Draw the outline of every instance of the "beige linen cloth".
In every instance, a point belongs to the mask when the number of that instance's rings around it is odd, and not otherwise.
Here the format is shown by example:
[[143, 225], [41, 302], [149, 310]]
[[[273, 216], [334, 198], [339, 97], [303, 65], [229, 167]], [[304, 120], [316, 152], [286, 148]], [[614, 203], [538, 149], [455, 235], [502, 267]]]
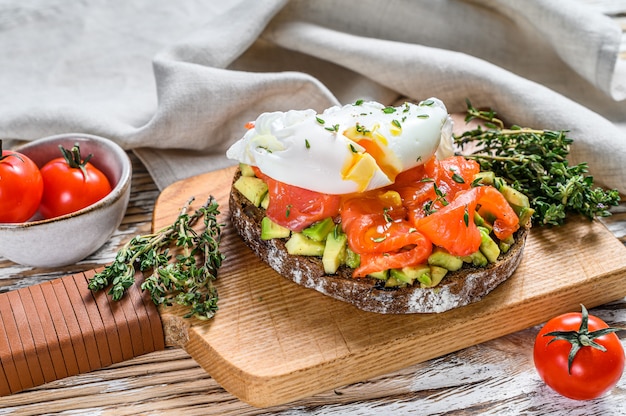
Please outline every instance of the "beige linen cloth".
[[573, 140], [572, 163], [587, 161], [597, 183], [626, 192], [626, 76], [622, 29], [617, 17], [626, 10], [612, 10], [600, 0], [448, 0], [290, 0], [133, 0], [114, 2], [99, 0], [7, 0], [0, 2], [0, 139], [30, 140], [59, 133], [80, 132], [104, 136], [137, 153], [161, 189], [180, 179], [235, 163], [225, 159], [225, 149], [244, 134], [244, 124], [264, 111], [313, 108], [318, 111], [361, 98], [391, 103], [403, 96], [417, 101], [434, 95], [445, 102], [450, 112], [464, 112], [466, 97], [476, 106], [490, 106], [509, 122], [532, 127], [570, 130]]

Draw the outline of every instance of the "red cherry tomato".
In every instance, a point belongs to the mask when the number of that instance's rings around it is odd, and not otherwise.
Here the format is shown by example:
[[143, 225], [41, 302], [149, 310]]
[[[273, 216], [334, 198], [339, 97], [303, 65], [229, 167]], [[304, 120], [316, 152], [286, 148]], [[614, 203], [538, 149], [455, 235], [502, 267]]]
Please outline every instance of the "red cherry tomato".
[[36, 212], [42, 196], [43, 188], [43, 181], [38, 167], [33, 161], [23, 154], [7, 150], [2, 150], [0, 154], [0, 222], [5, 223], [9, 223], [24, 222], [30, 219]]
[[79, 147], [77, 143], [70, 151], [60, 146], [63, 156], [52, 160], [44, 165], [41, 169], [44, 185], [44, 190], [40, 208], [41, 214], [46, 218], [52, 218], [80, 210], [98, 201], [111, 192], [111, 186], [106, 176], [89, 162], [92, 156], [91, 154], [82, 161]]
[[567, 313], [556, 317], [547, 322], [536, 337], [534, 348], [534, 362], [537, 372], [547, 385], [563, 396], [578, 400], [586, 400], [598, 398], [613, 388], [620, 379], [624, 369], [624, 350], [616, 334], [617, 328], [609, 328], [605, 322], [589, 314], [583, 305], [581, 313]]

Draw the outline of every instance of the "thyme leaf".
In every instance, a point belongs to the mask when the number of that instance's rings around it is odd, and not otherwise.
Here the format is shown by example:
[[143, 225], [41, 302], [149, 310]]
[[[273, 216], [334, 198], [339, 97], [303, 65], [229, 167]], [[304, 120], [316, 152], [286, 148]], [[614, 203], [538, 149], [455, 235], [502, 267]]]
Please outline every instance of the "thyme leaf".
[[455, 142], [462, 150], [467, 145], [471, 145], [475, 150], [464, 156], [476, 160], [480, 165], [482, 170], [493, 171], [515, 189], [527, 195], [534, 210], [533, 223], [540, 225], [562, 225], [565, 221], [568, 213], [580, 214], [590, 219], [612, 215], [608, 209], [620, 203], [619, 191], [594, 186], [593, 177], [589, 176], [587, 164], [569, 165], [567, 158], [572, 140], [565, 130], [558, 131], [524, 128], [514, 125], [506, 128], [493, 109], [480, 110], [473, 107], [470, 101], [466, 100], [467, 108], [465, 122], [477, 119], [483, 121], [484, 125], [455, 136]]
[[[217, 279], [217, 272], [224, 258], [218, 249], [223, 224], [218, 224], [219, 207], [217, 202], [211, 195], [204, 205], [191, 214], [187, 213], [194, 198], [187, 202], [173, 223], [157, 232], [134, 237], [119, 250], [114, 261], [92, 277], [88, 283], [89, 290], [96, 291], [109, 288], [108, 294], [116, 301], [122, 299], [127, 289], [134, 284], [137, 272], [150, 273], [141, 284], [141, 290], [149, 292], [151, 298], [156, 305], [171, 306], [175, 304], [188, 307], [186, 318], [194, 316], [199, 319], [205, 320], [213, 317], [217, 310], [218, 294], [213, 282]], [[196, 231], [193, 227], [199, 220], [203, 221], [202, 231]], [[177, 248], [181, 253], [173, 258], [169, 248]]]
[[462, 184], [466, 183], [465, 182], [464, 178], [457, 173], [455, 172], [453, 172], [452, 176], [452, 180], [455, 182]]

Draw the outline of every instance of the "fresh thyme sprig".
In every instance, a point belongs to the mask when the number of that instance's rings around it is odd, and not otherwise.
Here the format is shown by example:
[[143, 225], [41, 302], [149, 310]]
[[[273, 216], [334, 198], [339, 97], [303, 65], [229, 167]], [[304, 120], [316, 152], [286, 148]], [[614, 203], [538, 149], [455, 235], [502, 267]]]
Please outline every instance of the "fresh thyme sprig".
[[[212, 282], [217, 279], [217, 272], [224, 258], [219, 249], [222, 224], [218, 224], [219, 206], [212, 196], [192, 214], [187, 213], [194, 198], [190, 199], [181, 210], [174, 223], [152, 234], [140, 235], [133, 238], [119, 250], [114, 261], [90, 279], [88, 286], [91, 291], [102, 290], [110, 286], [109, 293], [115, 301], [120, 300], [128, 288], [134, 284], [137, 271], [151, 272], [141, 285], [141, 289], [150, 293], [151, 298], [155, 304], [169, 306], [176, 304], [189, 307], [186, 318], [193, 316], [202, 320], [212, 318], [217, 310], [218, 293]], [[202, 218], [205, 226], [199, 234], [193, 227]], [[180, 253], [175, 256], [173, 262], [170, 248], [175, 248]]]
[[565, 131], [540, 130], [515, 126], [505, 128], [504, 123], [496, 117], [496, 112], [490, 109], [485, 111], [474, 108], [468, 99], [467, 106], [466, 122], [476, 119], [483, 120], [484, 124], [455, 137], [455, 143], [462, 149], [470, 143], [475, 149], [465, 157], [474, 158], [480, 165], [482, 170], [488, 170], [505, 179], [511, 186], [527, 195], [534, 210], [533, 223], [540, 225], [563, 225], [568, 213], [578, 213], [590, 219], [612, 215], [608, 209], [619, 204], [620, 196], [618, 190], [607, 190], [594, 186], [593, 177], [589, 176], [587, 163], [570, 166], [567, 160], [569, 148], [573, 141]]

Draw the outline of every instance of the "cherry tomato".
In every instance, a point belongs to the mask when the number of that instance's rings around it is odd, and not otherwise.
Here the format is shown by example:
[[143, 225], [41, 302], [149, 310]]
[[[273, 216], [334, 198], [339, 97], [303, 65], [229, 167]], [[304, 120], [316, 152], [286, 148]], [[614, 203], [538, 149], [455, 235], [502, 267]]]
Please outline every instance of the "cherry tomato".
[[46, 218], [52, 218], [80, 210], [98, 201], [111, 192], [111, 185], [106, 176], [89, 162], [92, 156], [91, 154], [83, 160], [81, 159], [79, 147], [77, 143], [70, 151], [60, 146], [63, 156], [52, 160], [45, 164], [41, 169], [44, 185], [44, 190], [39, 211]]
[[19, 153], [7, 150], [2, 150], [0, 154], [0, 222], [7, 223], [25, 222], [31, 218], [37, 210], [42, 196], [43, 188], [43, 181], [38, 167], [31, 159], [24, 155]]
[[613, 388], [620, 379], [624, 369], [624, 350], [615, 332], [619, 328], [609, 328], [605, 322], [598, 318], [589, 314], [583, 305], [581, 313], [567, 313], [549, 320], [536, 336], [534, 347], [534, 362], [537, 372], [547, 385], [563, 396], [578, 400], [587, 400], [599, 397]]

